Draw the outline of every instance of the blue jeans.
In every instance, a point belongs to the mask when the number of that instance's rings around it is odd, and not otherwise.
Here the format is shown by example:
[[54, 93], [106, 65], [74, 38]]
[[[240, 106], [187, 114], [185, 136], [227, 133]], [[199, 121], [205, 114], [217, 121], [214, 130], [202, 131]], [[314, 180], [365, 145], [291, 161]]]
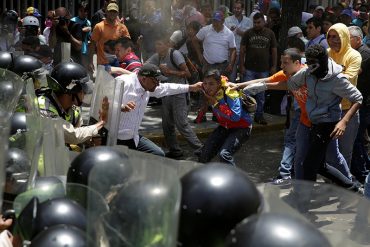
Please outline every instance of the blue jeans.
[[294, 158], [296, 150], [296, 134], [300, 118], [301, 110], [298, 108], [299, 109], [295, 110], [294, 115], [291, 121], [289, 128], [286, 130], [284, 138], [284, 146], [283, 155], [282, 159], [280, 163], [279, 172], [281, 177], [291, 176], [291, 171], [293, 167]]
[[[306, 126], [301, 123], [299, 123], [296, 134], [296, 151], [294, 159], [295, 179], [303, 179], [303, 161], [305, 160], [308, 150], [310, 134], [310, 128]], [[337, 140], [333, 140], [329, 142], [326, 153], [325, 158], [328, 166], [335, 168], [341, 172], [346, 178], [350, 179], [350, 175], [348, 169], [348, 167], [345, 161], [338, 148], [338, 144]], [[327, 162], [329, 159], [331, 162]]]
[[365, 194], [364, 194], [366, 198], [368, 198], [370, 201], [370, 174], [368, 174], [365, 180], [364, 186], [365, 192]]
[[[256, 79], [265, 78], [269, 76], [269, 71], [261, 72], [257, 72], [250, 70], [246, 70], [246, 71], [243, 77], [243, 82], [246, 81], [248, 81]], [[264, 112], [265, 94], [265, 92], [261, 92], [261, 93], [256, 94], [255, 99], [256, 97], [257, 107], [255, 114], [255, 117], [262, 117]]]
[[162, 156], [164, 157], [165, 155], [164, 151], [158, 146], [154, 143], [145, 137], [141, 136], [139, 136], [139, 142], [137, 146], [135, 144], [134, 139], [124, 140], [117, 140], [117, 145], [124, 145], [128, 147], [129, 149], [133, 149], [139, 151], [147, 153], [150, 153], [155, 155]]
[[234, 63], [233, 69], [229, 77], [229, 81], [233, 82], [234, 83], [235, 83], [237, 76], [239, 61], [239, 55], [237, 52], [236, 56], [235, 65]]
[[352, 160], [351, 169], [352, 174], [356, 177], [357, 180], [363, 183], [369, 172], [370, 164], [370, 159], [365, 146], [365, 137], [367, 134], [366, 130], [370, 123], [370, 106], [362, 105], [359, 111], [360, 122], [357, 135], [355, 141], [353, 148]]
[[[358, 113], [354, 114], [347, 124], [346, 129], [343, 136], [339, 139], [339, 149], [345, 159], [350, 169], [351, 166], [352, 155], [354, 143], [356, 138], [359, 126], [359, 113], [357, 112]], [[342, 117], [344, 116], [347, 111], [343, 111], [342, 113]]]
[[251, 128], [237, 128], [227, 129], [219, 125], [210, 135], [206, 141], [203, 147], [199, 156], [199, 162], [204, 163], [208, 162], [218, 153], [221, 162], [227, 163], [235, 166], [233, 155], [242, 145], [249, 137], [251, 132]]

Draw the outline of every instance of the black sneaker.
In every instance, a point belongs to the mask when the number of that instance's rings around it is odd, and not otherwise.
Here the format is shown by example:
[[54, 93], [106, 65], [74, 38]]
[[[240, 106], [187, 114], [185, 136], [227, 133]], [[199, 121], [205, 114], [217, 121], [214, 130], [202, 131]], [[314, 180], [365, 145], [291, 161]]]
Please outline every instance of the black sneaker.
[[268, 124], [264, 117], [262, 116], [258, 117], [255, 117], [254, 120], [255, 123], [263, 125], [267, 125]]
[[182, 157], [184, 156], [182, 155], [184, 155], [182, 151], [175, 152], [169, 151], [170, 152], [166, 152], [165, 157], [174, 159], [178, 159]]

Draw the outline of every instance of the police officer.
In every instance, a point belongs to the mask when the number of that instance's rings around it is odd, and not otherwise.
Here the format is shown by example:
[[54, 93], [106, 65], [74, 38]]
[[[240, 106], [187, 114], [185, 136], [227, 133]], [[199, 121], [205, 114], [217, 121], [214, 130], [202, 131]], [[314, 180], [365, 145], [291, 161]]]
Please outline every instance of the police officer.
[[85, 68], [79, 64], [71, 62], [63, 62], [56, 66], [48, 78], [48, 87], [36, 90], [41, 115], [45, 117], [56, 118], [62, 118], [67, 122], [63, 125], [65, 138], [65, 142], [69, 144], [78, 144], [84, 142], [97, 135], [99, 130], [103, 127], [105, 121], [100, 121], [93, 125], [81, 127], [82, 123], [80, 108], [82, 104], [85, 93], [91, 93], [91, 82]]

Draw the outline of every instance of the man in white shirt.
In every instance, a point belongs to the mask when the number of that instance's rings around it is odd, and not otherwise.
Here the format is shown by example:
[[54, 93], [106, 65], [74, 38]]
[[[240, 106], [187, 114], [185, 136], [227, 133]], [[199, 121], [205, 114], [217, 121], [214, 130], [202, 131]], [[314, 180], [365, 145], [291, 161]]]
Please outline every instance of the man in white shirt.
[[[229, 76], [234, 66], [236, 57], [236, 49], [235, 40], [233, 32], [224, 25], [224, 14], [220, 11], [216, 11], [213, 15], [212, 20], [212, 24], [206, 26], [199, 30], [193, 40], [194, 47], [196, 51], [198, 57], [202, 64], [203, 73], [204, 72], [210, 69], [218, 69], [221, 73], [221, 74]], [[203, 55], [202, 53], [200, 47], [200, 42], [203, 42]]]
[[239, 0], [234, 1], [233, 10], [234, 15], [230, 16], [225, 19], [225, 26], [227, 27], [234, 33], [236, 46], [236, 61], [233, 67], [233, 69], [229, 78], [231, 82], [235, 82], [237, 75], [237, 66], [239, 62], [239, 59], [240, 45], [242, 37], [245, 31], [253, 27], [253, 23], [251, 19], [243, 15], [244, 6], [244, 2]]
[[159, 83], [162, 81], [166, 81], [168, 79], [162, 75], [160, 70], [156, 65], [147, 63], [143, 65], [137, 75], [135, 73], [122, 75], [116, 78], [118, 80], [124, 80], [124, 88], [123, 99], [121, 107], [121, 115], [119, 127], [117, 144], [128, 146], [129, 148], [161, 156], [166, 156], [162, 149], [148, 139], [142, 136], [138, 133], [149, 97], [155, 97], [159, 98], [165, 96], [198, 91], [202, 89], [202, 81], [192, 85], [171, 83]]

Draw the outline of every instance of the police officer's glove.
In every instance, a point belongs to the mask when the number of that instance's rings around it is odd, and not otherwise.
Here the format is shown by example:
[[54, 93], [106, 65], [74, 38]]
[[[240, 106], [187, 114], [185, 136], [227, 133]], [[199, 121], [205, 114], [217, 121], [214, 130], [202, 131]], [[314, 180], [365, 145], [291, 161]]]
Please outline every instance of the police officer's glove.
[[255, 83], [247, 86], [243, 89], [244, 93], [252, 95], [255, 95], [266, 90], [267, 90], [267, 86], [265, 82], [266, 81], [260, 81], [262, 82]]

